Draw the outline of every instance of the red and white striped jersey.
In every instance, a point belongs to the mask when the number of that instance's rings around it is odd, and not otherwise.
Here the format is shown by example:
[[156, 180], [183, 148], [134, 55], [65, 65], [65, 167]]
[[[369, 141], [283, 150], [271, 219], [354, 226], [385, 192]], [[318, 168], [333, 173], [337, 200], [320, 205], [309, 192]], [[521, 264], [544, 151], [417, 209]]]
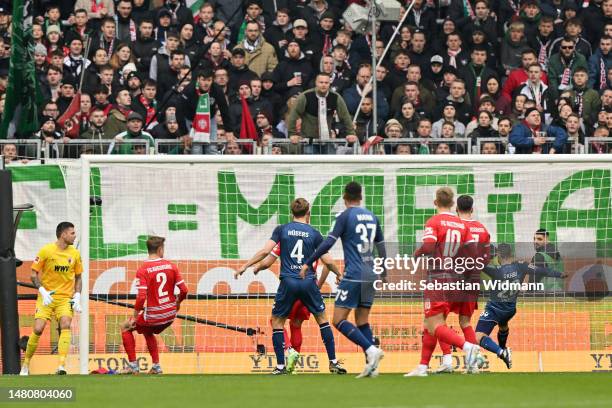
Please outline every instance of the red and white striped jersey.
[[[152, 326], [165, 324], [173, 321], [177, 313], [177, 301], [181, 302], [187, 295], [188, 290], [180, 273], [177, 267], [169, 261], [162, 259], [155, 259], [153, 260], [146, 260], [140, 267], [137, 272], [136, 281], [136, 286], [138, 290], [138, 295], [135, 308], [138, 312], [144, 308], [144, 319], [147, 324]], [[174, 293], [175, 286], [179, 286], [180, 292], [178, 299]]]

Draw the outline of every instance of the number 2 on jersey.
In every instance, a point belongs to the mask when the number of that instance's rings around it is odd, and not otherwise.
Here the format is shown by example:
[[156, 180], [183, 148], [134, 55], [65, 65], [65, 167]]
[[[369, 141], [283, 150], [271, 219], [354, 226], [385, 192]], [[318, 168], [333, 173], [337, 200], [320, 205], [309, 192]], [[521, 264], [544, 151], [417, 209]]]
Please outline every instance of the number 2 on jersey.
[[164, 290], [164, 288], [167, 282], [167, 276], [165, 272], [161, 272], [156, 275], [156, 282], [161, 283], [158, 287], [158, 292], [159, 298], [163, 297], [168, 296], [168, 291]]

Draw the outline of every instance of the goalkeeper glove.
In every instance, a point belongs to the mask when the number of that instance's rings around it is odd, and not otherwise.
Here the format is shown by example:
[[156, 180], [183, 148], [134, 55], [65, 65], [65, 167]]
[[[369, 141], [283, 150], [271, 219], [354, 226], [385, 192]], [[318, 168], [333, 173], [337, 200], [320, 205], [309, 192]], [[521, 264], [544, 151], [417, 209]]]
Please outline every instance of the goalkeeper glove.
[[78, 291], [76, 294], [75, 292], [71, 301], [73, 311], [80, 313], [82, 310], [80, 300], [81, 302], [81, 295]]
[[54, 291], [47, 291], [43, 286], [39, 287], [39, 291], [42, 297], [44, 307], [50, 305], [53, 301], [54, 300], [52, 295], [56, 292]]

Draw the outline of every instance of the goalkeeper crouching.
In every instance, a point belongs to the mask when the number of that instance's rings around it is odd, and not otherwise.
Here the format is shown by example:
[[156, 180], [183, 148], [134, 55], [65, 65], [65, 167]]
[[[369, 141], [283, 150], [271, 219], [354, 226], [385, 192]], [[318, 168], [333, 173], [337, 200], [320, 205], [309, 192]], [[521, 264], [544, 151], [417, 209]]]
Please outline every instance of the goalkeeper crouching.
[[33, 332], [28, 341], [25, 356], [20, 375], [29, 375], [29, 363], [37, 348], [39, 340], [48, 321], [54, 316], [59, 322], [61, 331], [58, 342], [59, 367], [56, 373], [60, 375], [66, 375], [65, 362], [71, 344], [71, 324], [73, 311], [81, 312], [80, 298], [82, 265], [80, 253], [73, 245], [76, 237], [76, 232], [73, 224], [69, 222], [61, 222], [56, 229], [57, 240], [42, 247], [32, 265], [32, 282], [38, 288], [39, 294], [37, 298]]

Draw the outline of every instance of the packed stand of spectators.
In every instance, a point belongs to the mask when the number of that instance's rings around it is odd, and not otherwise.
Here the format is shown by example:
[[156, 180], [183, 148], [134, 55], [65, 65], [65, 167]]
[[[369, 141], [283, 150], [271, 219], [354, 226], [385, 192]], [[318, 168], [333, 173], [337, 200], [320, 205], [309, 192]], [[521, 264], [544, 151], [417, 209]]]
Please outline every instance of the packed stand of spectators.
[[[341, 17], [348, 6], [361, 0], [210, 0], [206, 2], [175, 0], [44, 0], [35, 2], [33, 31], [36, 74], [44, 101], [40, 107], [40, 130], [32, 135], [12, 135], [16, 138], [36, 138], [48, 143], [78, 139], [114, 142], [114, 153], [146, 153], [145, 149], [129, 143], [130, 139], [146, 140], [151, 146], [157, 139], [173, 139], [177, 145], [167, 153], [202, 154], [243, 154], [360, 153], [366, 150], [379, 154], [546, 153], [576, 153], [584, 151], [586, 137], [608, 138], [612, 123], [612, 0], [416, 0], [393, 42], [391, 38], [399, 22], [381, 22], [377, 28], [376, 52], [379, 56], [390, 46], [379, 68], [371, 69], [371, 33], [357, 34]], [[11, 1], [0, 0], [0, 115], [3, 111], [11, 49]], [[612, 144], [602, 140], [589, 146], [589, 152], [608, 153]], [[245, 131], [245, 112], [251, 115], [254, 130]], [[378, 91], [374, 101], [371, 78], [374, 73]], [[88, 152], [107, 153], [107, 149], [88, 146]], [[400, 1], [402, 17], [411, 1]], [[372, 126], [375, 103], [378, 127]], [[72, 102], [80, 94], [79, 107]], [[255, 144], [241, 144], [247, 138]], [[338, 139], [343, 143], [324, 143]]]

